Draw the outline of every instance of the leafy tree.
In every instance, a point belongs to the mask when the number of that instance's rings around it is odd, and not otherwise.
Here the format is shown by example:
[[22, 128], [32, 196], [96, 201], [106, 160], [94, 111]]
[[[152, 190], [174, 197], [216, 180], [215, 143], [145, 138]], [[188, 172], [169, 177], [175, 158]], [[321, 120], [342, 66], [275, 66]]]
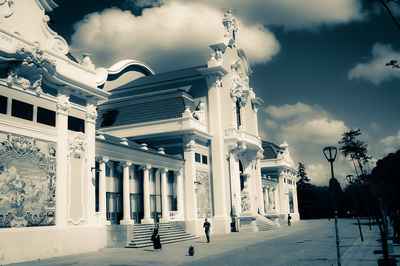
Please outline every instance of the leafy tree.
[[368, 163], [371, 158], [370, 156], [367, 156], [367, 144], [361, 141], [356, 138], [362, 134], [360, 129], [351, 129], [351, 130], [342, 134], [342, 139], [337, 143], [342, 146], [339, 149], [346, 158], [349, 157], [352, 162], [357, 176], [366, 174], [366, 170], [368, 167]]

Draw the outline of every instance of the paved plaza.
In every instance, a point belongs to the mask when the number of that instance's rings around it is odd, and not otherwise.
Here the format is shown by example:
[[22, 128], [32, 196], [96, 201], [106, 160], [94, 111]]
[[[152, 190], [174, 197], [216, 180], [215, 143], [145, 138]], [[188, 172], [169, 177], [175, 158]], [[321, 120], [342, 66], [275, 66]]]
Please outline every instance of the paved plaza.
[[[211, 235], [211, 243], [206, 243], [205, 237], [200, 238], [189, 241], [164, 245], [162, 251], [153, 252], [151, 248], [130, 249], [126, 248], [107, 248], [96, 252], [16, 264], [12, 265], [106, 265], [114, 266], [125, 265], [287, 265], [336, 265], [336, 250], [334, 224], [334, 220], [323, 219], [294, 222], [291, 227], [283, 226], [276, 230], [250, 233], [234, 233], [227, 235]], [[339, 219], [340, 242], [342, 259], [342, 265], [377, 265], [377, 260], [380, 255], [373, 254], [374, 250], [380, 250], [380, 244], [377, 240], [379, 236], [379, 229], [373, 225], [371, 230], [364, 224], [362, 228], [364, 234], [365, 242], [360, 242], [358, 229], [354, 219]], [[195, 253], [193, 257], [186, 254], [190, 245], [195, 246]], [[394, 247], [394, 252], [398, 252], [399, 247]]]

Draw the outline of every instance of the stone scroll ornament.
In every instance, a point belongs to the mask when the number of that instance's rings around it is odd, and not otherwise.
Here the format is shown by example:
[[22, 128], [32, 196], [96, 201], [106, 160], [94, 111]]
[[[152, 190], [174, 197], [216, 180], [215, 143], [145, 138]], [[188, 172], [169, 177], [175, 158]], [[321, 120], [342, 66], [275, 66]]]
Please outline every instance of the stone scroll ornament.
[[56, 153], [55, 144], [39, 141], [21, 136], [8, 135], [0, 132], [0, 227], [20, 227], [46, 225], [55, 225], [55, 189], [56, 167]]

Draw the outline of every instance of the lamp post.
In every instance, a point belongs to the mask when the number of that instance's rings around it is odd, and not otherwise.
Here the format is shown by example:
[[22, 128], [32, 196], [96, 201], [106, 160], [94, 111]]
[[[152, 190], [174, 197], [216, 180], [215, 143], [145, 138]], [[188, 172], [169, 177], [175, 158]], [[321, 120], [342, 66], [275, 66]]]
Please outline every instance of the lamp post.
[[[360, 236], [362, 242], [364, 241], [362, 232], [360, 222], [358, 211], [358, 205], [355, 198], [353, 191], [353, 187], [350, 187], [352, 197], [354, 205], [355, 213], [357, 219]], [[356, 183], [353, 175], [347, 175], [346, 178], [347, 181], [350, 185], [351, 186]]]
[[333, 146], [328, 146], [323, 149], [323, 152], [326, 158], [330, 164], [331, 166], [331, 179], [330, 181], [332, 189], [333, 197], [334, 216], [335, 222], [336, 243], [337, 254], [337, 258], [338, 266], [341, 266], [340, 254], [339, 235], [337, 223], [337, 213], [336, 194], [336, 187], [337, 181], [334, 176], [333, 163], [335, 160], [337, 153], [337, 148]]

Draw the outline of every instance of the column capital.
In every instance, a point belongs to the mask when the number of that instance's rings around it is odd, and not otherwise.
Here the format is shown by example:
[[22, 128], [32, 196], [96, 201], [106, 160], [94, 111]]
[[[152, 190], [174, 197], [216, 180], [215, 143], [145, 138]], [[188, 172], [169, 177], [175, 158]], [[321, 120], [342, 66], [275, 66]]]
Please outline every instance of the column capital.
[[148, 164], [144, 165], [142, 165], [141, 164], [140, 169], [144, 171], [146, 170], [150, 170], [152, 168], [151, 165], [146, 165]]
[[167, 168], [159, 168], [159, 172], [160, 170], [161, 174], [166, 173], [170, 170]]
[[206, 76], [206, 81], [209, 88], [214, 87], [222, 87], [222, 79], [221, 75], [215, 74], [211, 74]]
[[98, 115], [96, 108], [96, 105], [94, 101], [92, 100], [88, 100], [86, 107], [86, 112], [85, 116], [86, 118], [86, 122], [93, 123], [95, 123]]
[[132, 162], [130, 161], [122, 161], [121, 163], [122, 167], [130, 167], [132, 164]]
[[185, 134], [183, 137], [184, 151], [194, 151], [195, 149], [195, 139], [194, 134]]
[[66, 88], [60, 88], [58, 91], [57, 98], [56, 111], [59, 115], [60, 114], [68, 115], [70, 110], [70, 103], [69, 99], [70, 95], [68, 89]]
[[100, 163], [107, 163], [109, 161], [109, 157], [105, 156], [98, 156], [97, 158], [96, 156], [96, 161]]

